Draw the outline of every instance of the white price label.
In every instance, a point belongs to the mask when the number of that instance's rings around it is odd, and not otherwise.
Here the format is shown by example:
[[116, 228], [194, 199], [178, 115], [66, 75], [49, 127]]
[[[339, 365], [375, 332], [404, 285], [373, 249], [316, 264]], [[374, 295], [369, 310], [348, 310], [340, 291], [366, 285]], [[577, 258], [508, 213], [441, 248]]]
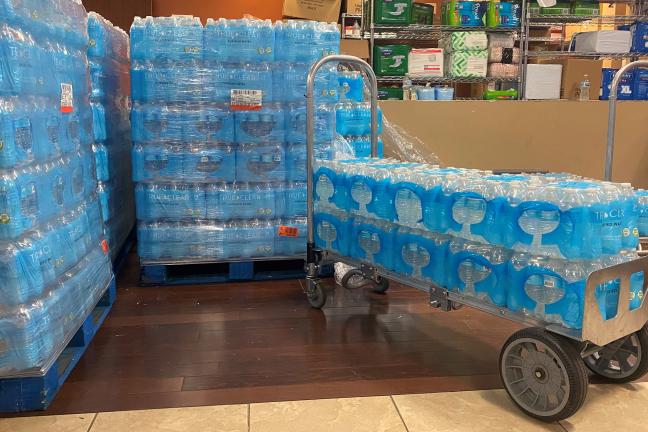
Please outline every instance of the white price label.
[[72, 84], [65, 83], [61, 83], [61, 112], [66, 113], [71, 113], [73, 110], [73, 88]]
[[231, 108], [235, 110], [250, 110], [261, 109], [263, 102], [263, 91], [261, 90], [235, 89], [231, 89]]

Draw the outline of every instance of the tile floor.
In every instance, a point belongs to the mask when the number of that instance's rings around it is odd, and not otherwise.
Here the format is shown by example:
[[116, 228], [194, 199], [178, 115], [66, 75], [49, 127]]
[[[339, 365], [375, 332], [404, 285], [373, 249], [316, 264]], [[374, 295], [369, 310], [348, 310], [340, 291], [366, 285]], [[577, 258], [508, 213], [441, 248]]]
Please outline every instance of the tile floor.
[[619, 431], [648, 432], [648, 382], [621, 386], [607, 385], [591, 385], [585, 406], [571, 419], [554, 424], [545, 424], [531, 420], [517, 411], [502, 390], [495, 390], [356, 398], [297, 401], [168, 409], [0, 419], [0, 432], [116, 432], [120, 431], [137, 432], [161, 431], [166, 432], [198, 431], [203, 432], [329, 432], [469, 432], [532, 432], [539, 431], [578, 432]]

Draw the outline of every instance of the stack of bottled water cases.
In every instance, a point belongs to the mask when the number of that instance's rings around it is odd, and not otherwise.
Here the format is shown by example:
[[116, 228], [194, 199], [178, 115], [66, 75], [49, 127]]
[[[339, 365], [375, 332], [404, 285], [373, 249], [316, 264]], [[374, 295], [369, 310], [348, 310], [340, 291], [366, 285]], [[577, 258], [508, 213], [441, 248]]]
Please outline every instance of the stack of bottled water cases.
[[[572, 328], [582, 328], [585, 280], [592, 271], [638, 258], [638, 201], [630, 185], [595, 181], [566, 174], [531, 175], [497, 175], [484, 171], [439, 167], [393, 160], [366, 159], [345, 161], [319, 161], [315, 173], [315, 225], [316, 243], [319, 247], [374, 264], [406, 276], [430, 282], [480, 300]], [[618, 279], [598, 287], [597, 296], [602, 316], [608, 319], [618, 314], [619, 283]], [[637, 273], [631, 279], [631, 304], [620, 306], [637, 309], [643, 301], [643, 274]]]
[[[296, 256], [305, 252], [306, 178], [306, 78], [311, 65], [324, 56], [339, 52], [339, 30], [335, 24], [301, 21], [272, 22], [249, 19], [210, 19], [204, 27], [198, 18], [183, 16], [137, 19], [131, 27], [133, 163], [140, 258], [146, 261], [213, 261], [251, 258]], [[338, 101], [337, 65], [327, 65], [316, 76], [316, 155], [329, 160], [334, 156], [335, 124], [335, 105]], [[278, 232], [285, 226], [297, 228], [297, 237], [281, 237]]]
[[[366, 158], [371, 156], [371, 114], [370, 103], [364, 101], [364, 82], [362, 74], [357, 71], [339, 71], [340, 97], [340, 102], [336, 107], [336, 132], [344, 138], [351, 146], [356, 158]], [[378, 158], [383, 158], [383, 143], [379, 136], [377, 150]], [[379, 108], [378, 115], [378, 133], [382, 134], [382, 112]]]
[[98, 185], [97, 190], [103, 218], [105, 237], [109, 245], [112, 259], [115, 259], [133, 228], [135, 220], [135, 208], [131, 164], [130, 87], [130, 53], [129, 36], [121, 29], [117, 27], [98, 14], [90, 11], [88, 19], [88, 31], [90, 40], [88, 50], [91, 80], [91, 103], [93, 115], [94, 151]]
[[63, 348], [104, 292], [112, 278], [111, 266], [103, 236], [92, 150], [92, 113], [88, 98], [90, 94], [87, 55], [87, 14], [79, 0], [1, 0], [0, 5], [0, 53], [2, 68], [0, 77], [0, 302], [0, 376], [12, 376], [46, 367]]

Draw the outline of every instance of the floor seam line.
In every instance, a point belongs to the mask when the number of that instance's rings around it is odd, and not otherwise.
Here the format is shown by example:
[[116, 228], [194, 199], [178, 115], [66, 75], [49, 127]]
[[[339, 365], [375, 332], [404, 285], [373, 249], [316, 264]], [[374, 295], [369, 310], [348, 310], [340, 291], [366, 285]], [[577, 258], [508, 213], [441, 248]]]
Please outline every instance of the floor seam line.
[[396, 410], [401, 421], [404, 427], [406, 432], [409, 432], [409, 429], [398, 407], [393, 397], [393, 395], [391, 395], [389, 396], [391, 400], [393, 405]]
[[248, 432], [252, 431], [251, 430], [251, 403], [248, 403], [247, 406], [247, 428]]
[[565, 432], [569, 432], [567, 428], [560, 422], [562, 421], [558, 421], [557, 423]]
[[95, 422], [98, 415], [98, 413], [94, 413], [94, 415], [90, 424], [86, 432], [90, 432], [92, 428], [93, 427]]

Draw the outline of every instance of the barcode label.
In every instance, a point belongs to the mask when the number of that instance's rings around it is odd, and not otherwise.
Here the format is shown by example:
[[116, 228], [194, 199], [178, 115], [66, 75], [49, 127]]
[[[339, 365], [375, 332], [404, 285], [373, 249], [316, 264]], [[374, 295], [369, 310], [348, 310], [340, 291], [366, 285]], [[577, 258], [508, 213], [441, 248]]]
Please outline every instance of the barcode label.
[[231, 108], [234, 110], [256, 110], [261, 109], [262, 103], [263, 91], [261, 90], [235, 89], [231, 89]]
[[299, 229], [296, 227], [284, 226], [280, 226], [279, 229], [279, 233], [278, 233], [280, 237], [291, 237], [293, 238], [298, 237], [299, 233]]
[[73, 85], [66, 83], [61, 83], [61, 112], [66, 113], [71, 113], [73, 110]]

